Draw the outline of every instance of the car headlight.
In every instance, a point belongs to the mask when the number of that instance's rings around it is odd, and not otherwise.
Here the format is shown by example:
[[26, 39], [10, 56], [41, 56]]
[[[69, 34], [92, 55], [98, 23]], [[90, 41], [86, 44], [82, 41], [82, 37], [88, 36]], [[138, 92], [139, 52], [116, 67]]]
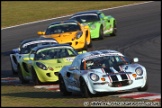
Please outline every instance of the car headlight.
[[36, 62], [36, 65], [40, 68], [44, 70], [47, 70], [47, 67], [43, 64], [39, 62]]
[[141, 67], [137, 67], [135, 70], [136, 74], [138, 75], [142, 75], [143, 73], [143, 71]]
[[80, 31], [76, 33], [76, 38], [79, 39], [82, 35], [82, 31]]
[[99, 76], [93, 73], [91, 73], [90, 76], [91, 80], [96, 81], [100, 80], [99, 79]]
[[96, 27], [96, 25], [94, 23], [92, 26], [91, 24], [91, 29], [95, 29]]

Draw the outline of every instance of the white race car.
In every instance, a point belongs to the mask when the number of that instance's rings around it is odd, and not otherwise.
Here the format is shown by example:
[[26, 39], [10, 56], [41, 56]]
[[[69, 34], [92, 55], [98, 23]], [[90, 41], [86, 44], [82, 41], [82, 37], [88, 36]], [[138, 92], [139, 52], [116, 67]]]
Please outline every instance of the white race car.
[[33, 38], [25, 40], [20, 43], [19, 48], [17, 48], [13, 49], [10, 55], [11, 65], [12, 70], [13, 74], [16, 74], [17, 72], [17, 65], [22, 56], [24, 56], [28, 55], [32, 48], [33, 48], [40, 45], [46, 45], [59, 43], [57, 41], [52, 38], [44, 38], [40, 37], [42, 38]]
[[90, 97], [98, 92], [114, 92], [123, 90], [127, 90], [136, 88], [140, 91], [146, 91], [148, 87], [147, 82], [147, 73], [145, 67], [141, 65], [136, 63], [137, 61], [138, 63], [138, 58], [133, 58], [133, 60], [131, 61], [121, 53], [117, 51], [113, 50], [101, 50], [99, 51], [93, 51], [81, 54], [77, 56], [74, 60], [71, 65], [65, 66], [62, 69], [59, 74], [59, 80], [60, 92], [64, 95], [68, 95], [72, 93], [72, 92], [76, 92], [81, 93], [83, 97]]

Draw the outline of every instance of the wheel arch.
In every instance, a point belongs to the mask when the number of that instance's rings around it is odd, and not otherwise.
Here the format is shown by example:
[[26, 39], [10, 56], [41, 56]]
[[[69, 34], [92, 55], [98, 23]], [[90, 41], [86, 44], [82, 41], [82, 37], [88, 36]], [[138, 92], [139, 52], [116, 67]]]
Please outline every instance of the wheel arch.
[[31, 68], [31, 74], [32, 76], [34, 72], [37, 77], [40, 82], [41, 80], [39, 79], [41, 79], [39, 75], [38, 75], [36, 70], [35, 69], [33, 65]]
[[[85, 81], [86, 84], [91, 94], [95, 94], [95, 93], [88, 79], [89, 78], [87, 78], [84, 76], [80, 76], [79, 81], [81, 83], [83, 82], [81, 81]], [[80, 85], [81, 85], [82, 84], [80, 84]]]
[[115, 18], [111, 17], [113, 18], [110, 18], [110, 23], [112, 26], [113, 29], [114, 25], [116, 25], [116, 21]]

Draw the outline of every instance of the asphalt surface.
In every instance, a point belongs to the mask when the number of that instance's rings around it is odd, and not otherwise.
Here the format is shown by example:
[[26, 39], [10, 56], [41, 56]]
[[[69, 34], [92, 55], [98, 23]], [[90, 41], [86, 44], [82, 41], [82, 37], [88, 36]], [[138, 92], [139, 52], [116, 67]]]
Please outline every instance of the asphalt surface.
[[[130, 58], [137, 57], [139, 58], [139, 63], [145, 66], [148, 74], [149, 87], [148, 92], [162, 93], [161, 92], [161, 2], [159, 1], [155, 1], [157, 2], [153, 2], [145, 4], [125, 7], [107, 10], [103, 11], [106, 15], [111, 15], [116, 18], [117, 22], [117, 29], [118, 31], [117, 36], [113, 37], [107, 37], [103, 40], [93, 40], [93, 49], [114, 49], [119, 51], [130, 57]], [[1, 31], [1, 77], [16, 77], [12, 74], [10, 60], [9, 56], [10, 52], [13, 48], [17, 48], [21, 40], [22, 40], [34, 37], [38, 37], [37, 32], [37, 31], [41, 31], [45, 29], [51, 22], [55, 21], [59, 21], [67, 19], [68, 17], [64, 18], [61, 18], [44, 22], [26, 25], [21, 26], [2, 30]]]

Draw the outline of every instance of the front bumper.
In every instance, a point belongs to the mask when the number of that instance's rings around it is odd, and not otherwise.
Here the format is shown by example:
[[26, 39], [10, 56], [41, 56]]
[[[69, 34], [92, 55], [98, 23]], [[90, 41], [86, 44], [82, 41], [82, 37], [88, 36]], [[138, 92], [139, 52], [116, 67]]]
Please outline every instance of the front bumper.
[[142, 76], [133, 77], [133, 74], [128, 74], [130, 75], [126, 75], [129, 77], [123, 77], [123, 79], [120, 75], [116, 75], [116, 77], [119, 79], [117, 80], [116, 81], [115, 76], [114, 78], [106, 75], [103, 77], [101, 78], [105, 78], [105, 81], [100, 80], [98, 81], [93, 81], [89, 78], [87, 78], [86, 82], [89, 89], [92, 94], [96, 94], [96, 92], [114, 92], [124, 90], [128, 90], [136, 88], [144, 87], [144, 86], [146, 83], [147, 78], [144, 75]]
[[103, 84], [97, 84], [93, 83], [93, 91], [96, 92], [114, 92], [122, 90], [127, 90], [135, 88], [138, 88], [142, 86], [144, 82], [144, 80], [142, 79], [137, 81], [131, 80], [132, 82], [133, 83], [129, 84], [122, 85], [121, 82], [116, 82], [116, 87], [115, 84], [111, 84], [113, 85], [111, 87], [109, 82], [107, 82]]
[[73, 48], [77, 50], [82, 49], [83, 49], [85, 45], [85, 41], [77, 40], [74, 41], [61, 43], [62, 44], [68, 44], [73, 47]]
[[37, 67], [36, 66], [35, 70], [39, 80], [41, 81], [39, 82], [53, 82], [58, 81], [58, 74], [59, 72], [55, 70], [56, 71], [52, 71], [48, 69], [49, 70], [43, 70]]

